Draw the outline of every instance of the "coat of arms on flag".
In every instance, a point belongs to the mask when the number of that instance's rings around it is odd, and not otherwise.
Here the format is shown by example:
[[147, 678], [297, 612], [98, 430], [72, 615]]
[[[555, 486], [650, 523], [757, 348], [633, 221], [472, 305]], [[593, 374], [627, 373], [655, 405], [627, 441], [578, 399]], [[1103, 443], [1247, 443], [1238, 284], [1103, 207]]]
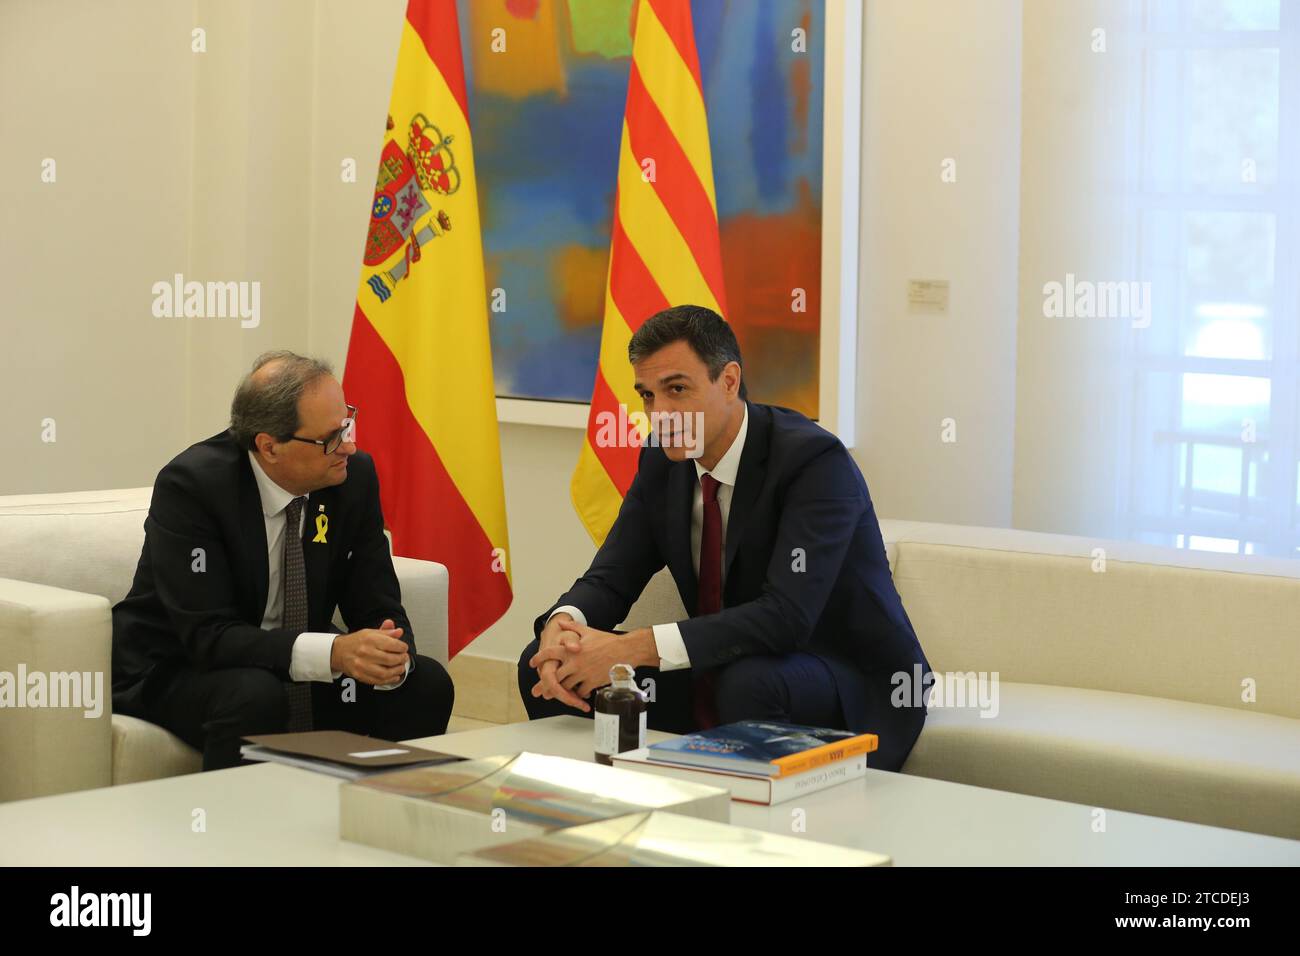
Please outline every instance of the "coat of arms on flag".
[[[363, 261], [366, 266], [379, 266], [405, 246], [406, 254], [387, 270], [377, 271], [367, 281], [381, 303], [387, 301], [396, 285], [421, 258], [421, 247], [451, 229], [451, 220], [446, 210], [440, 209], [433, 216], [429, 199], [434, 196], [450, 196], [459, 189], [461, 180], [451, 147], [455, 137], [446, 135], [421, 113], [413, 116], [408, 126], [407, 147], [404, 151], [395, 139], [386, 142], [381, 155]], [[389, 130], [394, 127], [389, 116]]]

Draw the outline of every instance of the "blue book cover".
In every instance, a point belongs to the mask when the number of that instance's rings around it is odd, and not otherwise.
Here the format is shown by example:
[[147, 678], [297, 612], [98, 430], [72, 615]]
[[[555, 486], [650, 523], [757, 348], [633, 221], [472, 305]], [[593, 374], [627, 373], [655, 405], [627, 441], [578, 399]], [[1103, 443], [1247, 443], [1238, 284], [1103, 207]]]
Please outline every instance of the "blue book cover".
[[650, 761], [680, 764], [727, 772], [769, 777], [778, 776], [777, 760], [830, 744], [839, 743], [861, 736], [850, 731], [797, 725], [770, 721], [747, 720], [692, 733], [670, 740], [650, 745], [647, 756]]

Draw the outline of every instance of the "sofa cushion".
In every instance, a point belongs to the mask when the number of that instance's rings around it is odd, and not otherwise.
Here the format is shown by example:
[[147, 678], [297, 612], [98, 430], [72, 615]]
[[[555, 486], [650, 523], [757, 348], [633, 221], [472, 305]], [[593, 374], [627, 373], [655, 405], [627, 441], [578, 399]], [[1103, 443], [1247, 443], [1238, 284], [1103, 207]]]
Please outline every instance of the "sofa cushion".
[[1107, 691], [1000, 681], [996, 717], [982, 717], [977, 707], [931, 707], [922, 733], [902, 770], [906, 773], [1119, 810], [1300, 839], [1300, 720], [1262, 713]]
[[144, 541], [144, 524], [151, 497], [151, 488], [144, 488], [37, 495], [8, 496], [0, 499], [0, 576], [103, 596], [113, 606], [125, 596], [131, 585]]
[[202, 754], [162, 727], [137, 718], [115, 713], [112, 718], [112, 781], [115, 786], [198, 772], [202, 770]]
[[[1106, 559], [1104, 567], [1087, 551], [1078, 556], [899, 540], [893, 579], [931, 665], [941, 671], [1000, 672], [1001, 680], [1110, 690], [1300, 719], [1300, 630], [1300, 579], [1288, 576]], [[1022, 549], [1035, 536], [1019, 532]], [[1244, 686], [1254, 689], [1255, 701], [1244, 699]], [[1240, 559], [1237, 568], [1259, 567], [1248, 559]], [[1075, 539], [1076, 547], [1092, 545], [1087, 539]], [[1283, 569], [1300, 574], [1300, 566]]]

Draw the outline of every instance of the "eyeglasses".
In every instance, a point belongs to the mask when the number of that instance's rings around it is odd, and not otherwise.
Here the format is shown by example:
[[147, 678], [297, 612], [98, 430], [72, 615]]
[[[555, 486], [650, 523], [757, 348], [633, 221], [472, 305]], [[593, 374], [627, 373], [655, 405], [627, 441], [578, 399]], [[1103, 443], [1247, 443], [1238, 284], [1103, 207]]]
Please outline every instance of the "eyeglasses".
[[334, 431], [326, 439], [313, 439], [305, 438], [294, 435], [288, 439], [323, 446], [323, 454], [330, 455], [337, 451], [340, 446], [344, 441], [351, 442], [355, 440], [355, 420], [359, 410], [356, 406], [346, 405], [348, 415], [343, 420], [340, 428]]

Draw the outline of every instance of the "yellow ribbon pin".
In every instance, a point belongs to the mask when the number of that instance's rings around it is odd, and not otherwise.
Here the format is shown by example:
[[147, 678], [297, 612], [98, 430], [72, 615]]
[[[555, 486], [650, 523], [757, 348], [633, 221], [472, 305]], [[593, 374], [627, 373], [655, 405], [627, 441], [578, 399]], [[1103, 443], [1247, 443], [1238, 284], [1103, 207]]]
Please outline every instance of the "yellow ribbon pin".
[[326, 536], [328, 528], [328, 517], [324, 514], [318, 514], [315, 521], [317, 532], [316, 536], [312, 539], [313, 543], [327, 543]]

